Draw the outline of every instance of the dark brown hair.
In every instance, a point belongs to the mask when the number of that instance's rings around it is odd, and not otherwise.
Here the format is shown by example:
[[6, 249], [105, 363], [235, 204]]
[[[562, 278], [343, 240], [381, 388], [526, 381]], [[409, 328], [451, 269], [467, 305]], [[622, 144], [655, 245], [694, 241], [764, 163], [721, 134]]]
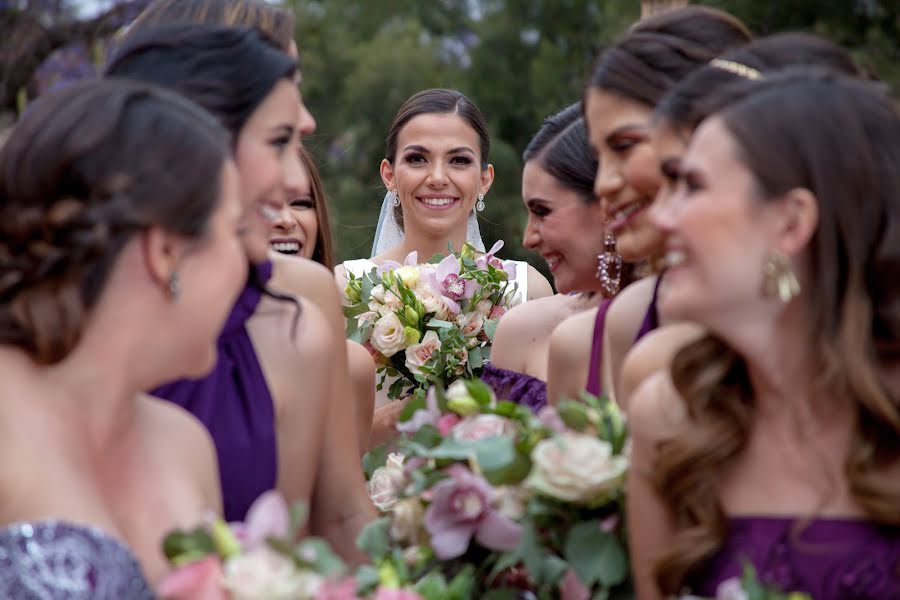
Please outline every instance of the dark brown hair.
[[[900, 211], [896, 196], [900, 181], [900, 116], [888, 97], [866, 83], [830, 73], [801, 72], [785, 73], [724, 91], [729, 103], [711, 118], [721, 119], [738, 146], [739, 159], [752, 171], [762, 198], [774, 199], [795, 188], [809, 189], [817, 198], [819, 222], [804, 259], [810, 276], [801, 297], [812, 320], [808, 348], [816, 379], [809, 384], [811, 397], [823, 393], [853, 400], [856, 412], [855, 434], [845, 460], [844, 471], [853, 498], [876, 523], [900, 526], [900, 484], [884, 474], [900, 460], [900, 396], [887, 382], [888, 369], [896, 366], [900, 336]], [[703, 565], [718, 549], [727, 532], [727, 519], [714, 486], [722, 471], [745, 449], [754, 420], [755, 400], [745, 360], [719, 338], [709, 336], [684, 348], [672, 361], [672, 381], [686, 405], [688, 418], [682, 433], [662, 443], [655, 471], [657, 492], [669, 510], [676, 534], [673, 543], [657, 566], [658, 583], [664, 592], [676, 593], [688, 575]]]
[[293, 40], [294, 28], [294, 18], [292, 13], [262, 0], [154, 0], [139, 16], [129, 28], [127, 35], [129, 37], [153, 27], [177, 24], [201, 24], [246, 27], [251, 27], [259, 30], [277, 43], [282, 49], [287, 50]]
[[599, 55], [588, 80], [587, 89], [596, 88], [607, 90], [652, 107], [660, 100], [667, 90], [693, 70], [725, 51], [746, 43], [752, 37], [748, 29], [736, 18], [725, 12], [701, 6], [689, 6], [664, 12], [636, 23], [616, 44]]
[[[756, 71], [760, 78], [786, 67], [826, 67], [851, 76], [862, 76], [862, 72], [846, 50], [826, 39], [809, 33], [787, 32], [759, 39], [721, 56], [733, 68], [746, 67]], [[693, 130], [713, 110], [708, 101], [716, 96], [712, 93], [723, 86], [742, 80], [741, 74], [720, 66], [707, 65], [691, 73], [676, 85], [659, 103], [655, 111], [655, 118], [675, 127]]]
[[320, 175], [311, 155], [305, 148], [301, 146], [300, 153], [300, 158], [310, 178], [311, 191], [317, 218], [317, 241], [311, 259], [323, 265], [332, 270], [335, 266], [332, 240], [331, 236], [329, 215], [326, 197]]
[[[467, 97], [457, 90], [438, 88], [434, 88], [418, 92], [405, 101], [396, 114], [390, 127], [386, 142], [385, 158], [393, 165], [397, 155], [397, 139], [402, 128], [414, 117], [425, 114], [456, 114], [472, 127], [478, 136], [481, 164], [482, 169], [487, 169], [490, 146], [490, 138], [486, 122], [481, 112]], [[396, 222], [402, 228], [402, 211], [400, 206], [396, 206], [393, 215]]]
[[228, 133], [209, 114], [180, 96], [141, 83], [105, 80], [86, 82], [40, 98], [30, 105], [0, 153], [0, 343], [21, 347], [39, 364], [59, 363], [78, 342], [86, 319], [99, 298], [122, 248], [140, 231], [156, 226], [189, 238], [201, 238], [218, 201], [221, 168], [230, 155]]

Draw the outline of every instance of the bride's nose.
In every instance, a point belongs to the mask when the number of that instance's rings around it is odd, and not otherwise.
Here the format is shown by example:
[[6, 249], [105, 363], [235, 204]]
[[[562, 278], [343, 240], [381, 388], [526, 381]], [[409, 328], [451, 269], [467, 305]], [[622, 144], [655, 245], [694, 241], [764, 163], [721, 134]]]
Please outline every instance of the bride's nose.
[[428, 176], [427, 183], [434, 187], [443, 187], [446, 183], [446, 166], [439, 161], [434, 161], [431, 166]]

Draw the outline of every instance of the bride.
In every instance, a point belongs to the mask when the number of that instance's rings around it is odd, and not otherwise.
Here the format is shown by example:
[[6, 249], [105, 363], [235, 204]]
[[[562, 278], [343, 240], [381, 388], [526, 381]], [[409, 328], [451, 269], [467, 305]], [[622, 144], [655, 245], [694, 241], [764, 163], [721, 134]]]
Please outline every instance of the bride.
[[[417, 252], [419, 262], [423, 262], [435, 254], [448, 252], [448, 244], [457, 252], [466, 240], [480, 252], [486, 251], [478, 227], [475, 213], [483, 210], [494, 176], [493, 166], [488, 163], [490, 141], [484, 117], [475, 105], [459, 91], [446, 89], [428, 89], [413, 95], [400, 108], [394, 119], [387, 137], [386, 153], [380, 167], [380, 174], [387, 189], [371, 258], [346, 261], [334, 269], [341, 291], [345, 286], [348, 272], [360, 276], [387, 261], [402, 262], [412, 252]], [[527, 263], [516, 261], [516, 282], [523, 300], [549, 296], [552, 291], [546, 279]], [[375, 406], [384, 405], [386, 398], [378, 397]]]

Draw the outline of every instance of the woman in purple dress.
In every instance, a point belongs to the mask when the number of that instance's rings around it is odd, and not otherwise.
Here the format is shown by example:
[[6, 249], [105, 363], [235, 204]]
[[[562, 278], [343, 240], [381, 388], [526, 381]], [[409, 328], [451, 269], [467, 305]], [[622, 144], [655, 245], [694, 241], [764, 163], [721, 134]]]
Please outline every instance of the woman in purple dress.
[[593, 182], [597, 167], [597, 159], [589, 146], [580, 101], [548, 118], [526, 148], [523, 156], [522, 195], [529, 220], [522, 239], [525, 247], [542, 255], [549, 264], [558, 294], [518, 305], [500, 320], [494, 340], [490, 361], [481, 377], [492, 387], [499, 398], [525, 405], [537, 411], [546, 404], [547, 355], [549, 337], [556, 325], [569, 316], [597, 305], [604, 295], [614, 293], [608, 289], [605, 293], [597, 274], [597, 256], [604, 251], [603, 220], [599, 200], [593, 195]]
[[198, 521], [221, 506], [213, 448], [202, 426], [179, 407], [148, 397], [143, 391], [177, 377], [202, 377], [216, 364], [216, 337], [246, 278], [246, 260], [239, 236], [242, 209], [236, 168], [231, 157], [227, 132], [204, 111], [175, 94], [134, 82], [104, 81], [81, 84], [38, 99], [27, 110], [0, 152], [0, 383], [0, 598], [153, 598], [148, 582], [157, 582], [169, 568], [160, 549], [163, 536], [174, 527]]
[[[205, 423], [216, 443], [226, 519], [241, 520], [256, 496], [275, 487], [291, 502], [301, 499], [311, 503], [310, 530], [326, 537], [347, 559], [359, 556], [353, 540], [373, 514], [358, 461], [351, 411], [335, 414], [332, 404], [336, 382], [343, 381], [335, 355], [344, 347], [317, 306], [307, 300], [274, 291], [268, 285], [274, 261], [299, 262], [288, 257], [269, 258], [269, 234], [279, 211], [297, 192], [303, 172], [296, 149], [304, 129], [301, 104], [294, 79], [295, 61], [255, 30], [196, 25], [156, 26], [132, 33], [119, 48], [108, 69], [108, 75], [134, 78], [170, 86], [208, 109], [231, 130], [249, 223], [243, 239], [252, 273], [219, 338], [220, 359], [212, 373], [203, 379], [175, 381], [153, 392], [186, 408]], [[346, 424], [350, 434], [337, 435], [335, 425]], [[338, 444], [342, 447], [328, 453], [329, 444]]]
[[670, 372], [660, 372], [645, 381], [631, 399], [632, 467], [628, 485], [630, 542], [638, 594], [650, 600], [685, 591], [708, 596], [740, 574], [745, 560], [754, 566], [763, 581], [787, 591], [807, 592], [817, 600], [900, 598], [900, 444], [900, 309], [900, 206], [895, 197], [900, 184], [900, 116], [889, 98], [862, 82], [823, 72], [768, 76], [724, 89], [716, 99], [722, 108], [700, 124], [678, 169], [676, 191], [652, 211], [652, 220], [666, 236], [668, 270], [659, 294], [662, 314], [700, 323], [710, 333], [677, 353]]

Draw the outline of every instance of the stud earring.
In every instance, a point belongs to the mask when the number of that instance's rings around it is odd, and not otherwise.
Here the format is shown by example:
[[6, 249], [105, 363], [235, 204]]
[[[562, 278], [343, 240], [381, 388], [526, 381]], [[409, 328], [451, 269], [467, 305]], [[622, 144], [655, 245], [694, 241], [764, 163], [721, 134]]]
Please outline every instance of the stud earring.
[[480, 212], [485, 210], [484, 194], [482, 193], [478, 195], [478, 200], [476, 204], [476, 211]]
[[168, 290], [171, 297], [173, 301], [177, 301], [180, 295], [180, 284], [177, 273], [175, 270], [170, 275], [168, 279]]
[[768, 297], [774, 297], [786, 304], [801, 293], [801, 287], [787, 257], [778, 252], [772, 252], [766, 260], [763, 266], [763, 294]]
[[616, 238], [611, 234], [607, 233], [604, 238], [604, 252], [598, 255], [597, 279], [600, 281], [602, 293], [607, 297], [611, 297], [616, 295], [620, 288], [623, 262], [621, 257], [616, 251]]
[[393, 196], [392, 203], [394, 207], [400, 206], [401, 202], [400, 201], [399, 193], [396, 189], [392, 191]]

